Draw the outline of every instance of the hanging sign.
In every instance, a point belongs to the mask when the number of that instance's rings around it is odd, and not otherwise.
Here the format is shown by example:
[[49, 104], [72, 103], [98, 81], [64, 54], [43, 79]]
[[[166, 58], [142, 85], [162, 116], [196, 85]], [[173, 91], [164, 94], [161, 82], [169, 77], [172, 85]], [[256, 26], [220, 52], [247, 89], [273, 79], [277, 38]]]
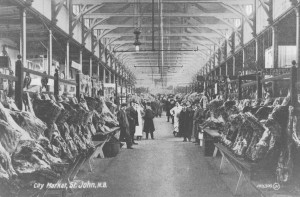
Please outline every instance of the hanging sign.
[[71, 67], [77, 70], [82, 71], [82, 67], [81, 64], [77, 63], [73, 61], [72, 60]]
[[263, 74], [266, 75], [276, 76], [284, 74], [287, 74], [291, 72], [291, 69], [289, 68], [266, 68], [262, 70]]
[[104, 83], [104, 87], [107, 88], [115, 88], [116, 84], [115, 86], [115, 83]]

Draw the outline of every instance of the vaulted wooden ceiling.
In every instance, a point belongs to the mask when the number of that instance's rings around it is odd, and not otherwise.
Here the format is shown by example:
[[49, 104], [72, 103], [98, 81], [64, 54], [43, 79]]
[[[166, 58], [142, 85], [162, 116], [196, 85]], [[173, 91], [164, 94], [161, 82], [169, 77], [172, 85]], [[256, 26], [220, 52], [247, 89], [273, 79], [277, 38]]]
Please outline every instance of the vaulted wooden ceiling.
[[[124, 61], [127, 66], [136, 74], [137, 78], [145, 78], [143, 74], [160, 73], [165, 76], [167, 72], [175, 74], [170, 76], [175, 78], [189, 78], [199, 70], [206, 62], [213, 50], [223, 42], [227, 35], [230, 35], [232, 31], [237, 31], [233, 20], [242, 18], [245, 11], [245, 6], [253, 4], [253, 0], [155, 0], [154, 3], [150, 0], [73, 0], [73, 4], [84, 6], [90, 11], [83, 17], [89, 20], [90, 25], [100, 34], [101, 41], [105, 43], [110, 43], [110, 49], [115, 52], [117, 57]], [[133, 44], [135, 39], [134, 30], [137, 27], [141, 29], [140, 40], [141, 44], [139, 52], [135, 52], [135, 48]], [[160, 67], [168, 67], [163, 69]]]

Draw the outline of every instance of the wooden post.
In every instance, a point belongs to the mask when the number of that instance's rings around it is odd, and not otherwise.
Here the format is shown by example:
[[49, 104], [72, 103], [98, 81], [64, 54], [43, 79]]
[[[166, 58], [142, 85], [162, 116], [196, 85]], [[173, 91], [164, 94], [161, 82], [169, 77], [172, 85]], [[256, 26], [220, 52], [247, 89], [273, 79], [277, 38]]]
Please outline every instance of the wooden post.
[[103, 96], [105, 96], [105, 91], [104, 91], [106, 80], [106, 70], [104, 64], [103, 66]]
[[92, 77], [93, 72], [92, 71], [93, 61], [92, 56], [90, 56], [89, 63], [90, 63], [89, 68], [89, 76]]
[[[81, 78], [82, 72], [79, 70], [76, 75], [76, 84], [77, 82], [76, 91], [76, 95], [78, 102], [80, 102], [81, 92]], [[83, 51], [84, 50], [80, 49], [80, 52], [79, 61], [82, 68], [83, 60]]]
[[112, 74], [110, 70], [108, 73], [109, 74], [108, 77], [108, 83], [112, 83], [112, 75], [111, 77]]
[[23, 69], [24, 68], [22, 63], [20, 59], [22, 58], [20, 57], [22, 56], [18, 55], [18, 59], [15, 64], [15, 73], [18, 80], [15, 83], [15, 99], [16, 105], [21, 111], [22, 109], [22, 104], [23, 86], [24, 75], [23, 72], [24, 72]]
[[80, 49], [79, 63], [80, 64], [82, 69], [83, 66], [83, 51], [84, 50]]
[[103, 84], [107, 83], [106, 82], [106, 69], [104, 65], [103, 67]]
[[257, 99], [261, 99], [262, 97], [262, 86], [261, 79], [262, 77], [260, 73], [257, 73]]
[[124, 103], [122, 102], [123, 100], [123, 69], [122, 72], [120, 79], [120, 83], [121, 93], [121, 98], [120, 96], [121, 100], [120, 103]]
[[233, 76], [236, 76], [237, 75], [236, 70], [236, 63], [234, 53], [232, 58], [233, 58], [232, 62], [233, 60], [232, 65], [233, 63], [232, 67], [233, 65]]
[[79, 70], [76, 75], [76, 81], [77, 85], [76, 86], [76, 97], [78, 101], [79, 103], [80, 101], [80, 97], [81, 89], [80, 91], [81, 85], [81, 76], [82, 74]]
[[54, 94], [55, 98], [58, 98], [59, 94], [59, 74], [58, 69], [55, 69], [54, 80]]
[[242, 49], [243, 53], [243, 58], [242, 62], [243, 60], [242, 65], [242, 70], [241, 72], [244, 76], [245, 72], [245, 69], [244, 71], [245, 65], [246, 56], [245, 52], [246, 52], [245, 48]]
[[48, 75], [51, 75], [52, 61], [53, 57], [52, 59], [53, 52], [52, 47], [53, 46], [52, 39], [52, 31], [53, 30], [49, 29], [49, 44], [48, 59]]
[[[52, 31], [53, 30], [49, 29], [49, 43], [48, 58], [48, 75], [51, 75], [51, 71], [53, 59], [52, 57], [53, 55], [53, 48], [52, 35]], [[46, 87], [46, 91], [49, 92], [50, 90], [50, 88], [48, 84]]]
[[[20, 51], [22, 55], [18, 55], [18, 59], [15, 64], [15, 73], [18, 80], [18, 81], [15, 82], [15, 101], [17, 106], [21, 111], [22, 109], [22, 100], [23, 92], [24, 70], [23, 72], [24, 64], [26, 65], [27, 63], [27, 55], [26, 42], [27, 44], [26, 37], [26, 32], [27, 34], [26, 27], [26, 18], [27, 18], [25, 9], [21, 9], [20, 12], [21, 27], [20, 40]], [[22, 62], [21, 60], [22, 57]]]
[[[297, 54], [296, 52], [297, 59], [296, 59], [298, 66], [298, 76], [300, 76], [300, 7], [296, 7], [295, 9], [296, 15], [296, 40]], [[298, 81], [300, 78], [300, 77], [297, 79]]]
[[278, 66], [278, 28], [275, 24], [273, 27], [272, 25], [272, 35], [273, 51], [273, 64], [274, 68], [278, 68], [279, 64]]
[[66, 65], [65, 72], [65, 79], [69, 79], [70, 67], [70, 42], [68, 39], [66, 47], [66, 63], [65, 67]]
[[242, 80], [241, 76], [238, 76], [238, 100], [242, 100], [242, 90], [241, 86], [242, 84]]
[[291, 71], [291, 77], [290, 81], [291, 81], [290, 85], [291, 93], [291, 105], [295, 108], [297, 107], [298, 101], [297, 89], [296, 85], [297, 81], [297, 68], [294, 66], [292, 66]]
[[[22, 65], [26, 67], [27, 63], [27, 35], [26, 37], [27, 31], [27, 26], [26, 24], [27, 14], [25, 9], [21, 9], [21, 31], [20, 44], [21, 50], [20, 50], [22, 57], [22, 63], [23, 63]], [[23, 79], [22, 82], [23, 84]]]
[[125, 88], [126, 100], [126, 104], [128, 101], [128, 92], [127, 83], [127, 79], [125, 77]]
[[227, 81], [228, 76], [226, 76], [224, 77], [225, 83], [224, 81], [225, 85], [225, 91], [224, 95], [225, 93], [225, 98], [223, 99], [227, 100], [228, 98], [229, 92], [228, 83], [228, 79]]

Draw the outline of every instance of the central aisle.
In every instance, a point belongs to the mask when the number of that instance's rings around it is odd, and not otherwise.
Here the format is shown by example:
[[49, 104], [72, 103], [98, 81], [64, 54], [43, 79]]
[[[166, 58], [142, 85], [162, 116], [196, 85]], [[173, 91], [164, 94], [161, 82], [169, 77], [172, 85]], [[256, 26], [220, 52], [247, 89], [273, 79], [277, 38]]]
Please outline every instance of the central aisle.
[[[96, 159], [93, 163], [94, 169], [93, 173], [89, 173], [83, 176], [78, 175], [78, 179], [85, 181], [98, 182], [107, 182], [107, 188], [85, 191], [87, 196], [117, 197], [118, 196], [126, 197], [133, 196], [142, 197], [146, 196], [153, 197], [164, 197], [168, 196], [177, 197], [199, 196], [203, 197], [208, 196], [218, 196], [223, 197], [232, 196], [231, 192], [221, 180], [217, 171], [211, 167], [204, 156], [201, 148], [190, 142], [182, 142], [182, 139], [173, 137], [172, 130], [172, 125], [166, 121], [166, 117], [164, 116], [161, 118], [155, 118], [155, 124], [156, 130], [154, 136], [156, 140], [147, 140], [137, 141], [139, 145], [134, 146], [134, 150], [122, 149], [117, 157], [105, 159]], [[74, 192], [79, 195], [82, 192]]]

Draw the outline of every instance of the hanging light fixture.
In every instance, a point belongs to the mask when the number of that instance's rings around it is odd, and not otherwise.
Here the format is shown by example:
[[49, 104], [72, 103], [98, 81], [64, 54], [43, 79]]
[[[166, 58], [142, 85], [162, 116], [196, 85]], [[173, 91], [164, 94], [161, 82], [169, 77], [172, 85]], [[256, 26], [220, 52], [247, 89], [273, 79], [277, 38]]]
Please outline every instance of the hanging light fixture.
[[135, 34], [135, 42], [133, 44], [135, 45], [135, 49], [138, 53], [139, 50], [139, 46], [140, 48], [141, 42], [139, 40], [139, 36], [141, 32], [139, 29], [140, 28], [136, 28], [133, 33]]

